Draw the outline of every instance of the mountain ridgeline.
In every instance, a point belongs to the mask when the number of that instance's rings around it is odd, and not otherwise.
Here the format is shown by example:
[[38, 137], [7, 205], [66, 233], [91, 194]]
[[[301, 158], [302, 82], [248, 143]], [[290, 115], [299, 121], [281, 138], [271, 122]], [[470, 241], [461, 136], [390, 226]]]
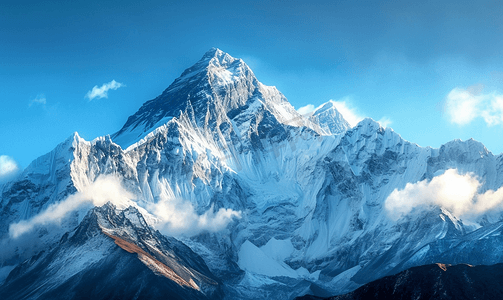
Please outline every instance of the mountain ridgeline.
[[438, 264], [427, 265], [411, 268], [394, 275], [382, 278], [367, 284], [348, 294], [325, 298], [306, 295], [295, 300], [363, 300], [367, 299], [384, 300], [415, 299], [420, 300], [436, 299], [441, 300], [457, 300], [500, 299], [503, 292], [503, 264], [498, 264], [487, 266], [473, 266], [465, 264], [461, 264], [453, 266], [438, 263]]
[[[493, 154], [475, 140], [449, 142], [438, 149], [423, 147], [404, 140], [390, 128], [384, 128], [371, 119], [364, 119], [353, 128], [329, 101], [308, 115], [300, 115], [277, 88], [261, 84], [244, 62], [214, 47], [177, 79], [158, 97], [145, 103], [117, 133], [87, 141], [74, 134], [49, 153], [35, 160], [16, 179], [2, 186], [0, 204], [0, 294], [2, 299], [68, 299], [81, 298], [160, 299], [168, 296], [183, 299], [290, 299], [307, 294], [323, 297], [347, 293], [379, 278], [400, 273], [409, 268], [433, 263], [487, 265], [503, 262], [503, 223], [500, 210], [487, 210], [469, 218], [441, 202], [432, 202], [399, 212], [389, 209], [386, 202], [390, 195], [421, 181], [423, 186], [453, 171], [478, 179], [480, 193], [496, 191], [503, 185], [503, 156]], [[405, 196], [397, 200], [403, 206], [413, 201]]]

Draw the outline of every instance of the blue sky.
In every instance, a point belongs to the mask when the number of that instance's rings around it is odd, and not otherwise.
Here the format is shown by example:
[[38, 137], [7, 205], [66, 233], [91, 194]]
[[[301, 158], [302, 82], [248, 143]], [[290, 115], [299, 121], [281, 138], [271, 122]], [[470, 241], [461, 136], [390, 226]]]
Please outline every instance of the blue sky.
[[[37, 157], [51, 150], [75, 131], [88, 140], [116, 132], [143, 103], [157, 96], [177, 77], [212, 47], [217, 47], [235, 57], [243, 58], [264, 84], [277, 86], [297, 109], [308, 105], [317, 106], [329, 100], [342, 101], [357, 116], [390, 121], [390, 126], [403, 137], [422, 146], [438, 147], [449, 140], [473, 138], [482, 142], [494, 153], [502, 153], [503, 119], [503, 6], [497, 1], [198, 1], [4, 1], [0, 5], [0, 162], [11, 170], [13, 159], [22, 169]], [[107, 98], [92, 97], [95, 88], [109, 87]]]

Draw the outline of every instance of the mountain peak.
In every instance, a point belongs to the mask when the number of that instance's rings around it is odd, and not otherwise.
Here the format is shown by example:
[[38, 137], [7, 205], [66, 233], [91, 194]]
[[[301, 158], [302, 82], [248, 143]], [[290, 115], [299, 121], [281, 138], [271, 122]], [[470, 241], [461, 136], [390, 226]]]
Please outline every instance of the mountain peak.
[[328, 101], [322, 104], [317, 108], [313, 111], [313, 114], [319, 114], [329, 110], [335, 110], [337, 111], [335, 104], [335, 101], [331, 100]]
[[309, 118], [310, 121], [318, 124], [323, 134], [329, 135], [340, 134], [352, 127], [349, 124], [342, 115], [337, 109], [334, 101], [331, 100], [321, 105], [313, 111], [312, 115]]
[[216, 68], [221, 69], [228, 69], [230, 65], [237, 61], [239, 65], [246, 65], [241, 59], [237, 59], [233, 57], [227, 53], [217, 48], [212, 48], [203, 55], [201, 59], [192, 66], [184, 71], [179, 78], [175, 80], [165, 92], [171, 88], [176, 88], [179, 84], [184, 83], [191, 81], [191, 78], [198, 78], [207, 74], [209, 70]]
[[200, 61], [206, 61], [210, 60], [214, 58], [220, 59], [224, 57], [229, 57], [233, 59], [235, 59], [227, 53], [223, 51], [218, 48], [213, 47], [207, 51], [203, 56]]
[[[215, 132], [211, 133], [207, 130], [216, 130], [224, 121], [230, 126], [231, 122], [228, 118], [228, 112], [242, 111], [244, 117], [240, 119], [241, 123], [253, 119], [255, 115], [267, 111], [280, 122], [298, 126], [303, 125], [298, 114], [281, 93], [275, 88], [261, 84], [243, 60], [234, 57], [217, 48], [211, 48], [194, 65], [187, 69], [158, 97], [145, 103], [135, 114], [129, 117], [123, 128], [112, 136], [113, 141], [125, 149], [133, 145], [139, 145], [144, 137], [173, 119], [190, 121], [191, 127], [201, 129], [209, 136], [214, 136]], [[242, 129], [247, 131], [248, 127]]]
[[204, 55], [203, 57], [213, 57], [219, 52], [224, 52], [218, 48], [214, 47], [211, 47]]
[[378, 128], [382, 127], [378, 122], [369, 117], [366, 117], [357, 124], [356, 127], [369, 127]]

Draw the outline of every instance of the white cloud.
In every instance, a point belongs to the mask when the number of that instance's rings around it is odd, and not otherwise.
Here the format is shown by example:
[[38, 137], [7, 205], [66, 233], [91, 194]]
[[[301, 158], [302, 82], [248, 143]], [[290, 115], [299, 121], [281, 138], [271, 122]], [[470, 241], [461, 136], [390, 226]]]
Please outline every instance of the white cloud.
[[56, 224], [58, 223], [71, 212], [78, 210], [87, 204], [92, 204], [96, 206], [101, 206], [109, 201], [117, 206], [122, 207], [129, 203], [133, 196], [122, 187], [118, 178], [111, 176], [103, 176], [98, 178], [95, 182], [91, 184], [82, 191], [70, 196], [64, 200], [51, 205], [44, 211], [28, 220], [23, 220], [17, 223], [9, 225], [9, 234], [12, 238], [16, 238], [32, 230], [36, 227], [41, 225]]
[[215, 232], [222, 230], [235, 218], [241, 218], [241, 212], [230, 209], [220, 208], [216, 213], [212, 205], [203, 215], [198, 215], [193, 206], [189, 201], [173, 198], [170, 199], [166, 198], [155, 204], [152, 204], [146, 209], [162, 221], [157, 225], [158, 229], [162, 232], [169, 235], [182, 235], [191, 236], [196, 235], [204, 231]]
[[44, 105], [46, 104], [46, 98], [44, 94], [38, 94], [37, 97], [31, 100], [30, 99], [29, 106], [30, 107], [35, 104], [39, 104]]
[[356, 126], [360, 121], [364, 119], [359, 113], [356, 108], [351, 106], [348, 102], [347, 100], [340, 100], [338, 101], [330, 100], [334, 105], [337, 110], [341, 113], [344, 118], [350, 125], [352, 127]]
[[462, 175], [455, 169], [448, 169], [441, 175], [435, 177], [430, 181], [426, 180], [415, 183], [408, 183], [403, 190], [395, 189], [388, 197], [385, 201], [385, 207], [390, 217], [395, 220], [409, 213], [416, 207], [422, 207], [432, 205], [437, 205], [446, 208], [458, 217], [473, 218], [495, 209], [503, 209], [503, 186], [496, 191], [489, 190], [481, 195], [478, 191], [482, 184], [478, 180], [473, 174], [469, 173]]
[[503, 124], [503, 95], [499, 95], [495, 92], [487, 94], [482, 94], [483, 88], [481, 84], [464, 89], [459, 87], [455, 88], [447, 95], [445, 105], [445, 110], [451, 122], [460, 125], [465, 125], [480, 117], [484, 119], [488, 126], [500, 125]]
[[315, 105], [309, 104], [308, 105], [301, 107], [298, 109], [297, 110], [298, 113], [302, 115], [306, 115], [309, 114], [314, 111], [315, 107], [313, 106]]
[[13, 158], [9, 156], [5, 155], [0, 155], [0, 179], [4, 178], [9, 177], [18, 172], [19, 168], [17, 164]]
[[503, 123], [503, 95], [499, 95], [493, 94], [490, 97], [490, 103], [486, 109], [482, 110], [481, 115], [482, 117], [489, 126], [498, 125], [502, 125]]
[[[70, 196], [61, 202], [53, 204], [44, 211], [28, 220], [25, 220], [9, 225], [9, 236], [15, 239], [31, 231], [38, 226], [42, 226], [59, 223], [70, 213], [86, 207], [86, 205], [101, 206], [110, 201], [119, 208], [125, 208], [130, 205], [137, 206], [132, 200], [135, 196], [128, 192], [122, 187], [120, 179], [114, 176], [100, 176], [91, 184], [82, 191]], [[242, 213], [229, 209], [220, 208], [216, 213], [212, 207], [202, 215], [198, 215], [193, 206], [190, 202], [177, 199], [163, 199], [155, 204], [151, 204], [143, 211], [158, 219], [156, 228], [167, 234], [174, 235], [184, 235], [189, 236], [197, 234], [204, 231], [215, 232], [223, 229], [235, 218], [240, 218]]]
[[390, 124], [391, 126], [392, 122], [389, 118], [385, 117], [381, 118], [378, 122], [382, 127], [387, 128]]
[[103, 98], [108, 98], [108, 91], [111, 90], [115, 90], [121, 87], [124, 87], [125, 85], [114, 80], [111, 81], [111, 82], [103, 84], [101, 87], [95, 86], [94, 86], [92, 90], [87, 92], [86, 97], [90, 100], [92, 100], [96, 98], [100, 99]]
[[[359, 113], [357, 108], [350, 104], [349, 96], [337, 101], [333, 100], [329, 100], [348, 123], [352, 127], [356, 126], [360, 121], [365, 118]], [[311, 104], [301, 107], [297, 111], [298, 113], [305, 116], [310, 114], [314, 111], [322, 107], [326, 103], [324, 103], [317, 108]], [[382, 127], [387, 127], [393, 122], [387, 117], [383, 117], [378, 121]]]

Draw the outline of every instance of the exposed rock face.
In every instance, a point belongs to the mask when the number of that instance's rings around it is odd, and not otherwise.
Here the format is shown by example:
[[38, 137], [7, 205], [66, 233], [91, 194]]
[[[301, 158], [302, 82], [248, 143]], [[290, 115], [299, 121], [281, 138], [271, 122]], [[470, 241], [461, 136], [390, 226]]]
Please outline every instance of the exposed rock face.
[[217, 278], [213, 276], [201, 258], [182, 243], [173, 238], [167, 238], [150, 228], [139, 211], [132, 207], [119, 211], [111, 204], [107, 204], [102, 207], [97, 207], [91, 210], [76, 229], [64, 235], [59, 243], [52, 249], [40, 252], [11, 271], [5, 282], [0, 288], [1, 299], [25, 299], [29, 298], [46, 299], [146, 299], [157, 299], [169, 297], [171, 299], [218, 299], [223, 296], [221, 284]]

